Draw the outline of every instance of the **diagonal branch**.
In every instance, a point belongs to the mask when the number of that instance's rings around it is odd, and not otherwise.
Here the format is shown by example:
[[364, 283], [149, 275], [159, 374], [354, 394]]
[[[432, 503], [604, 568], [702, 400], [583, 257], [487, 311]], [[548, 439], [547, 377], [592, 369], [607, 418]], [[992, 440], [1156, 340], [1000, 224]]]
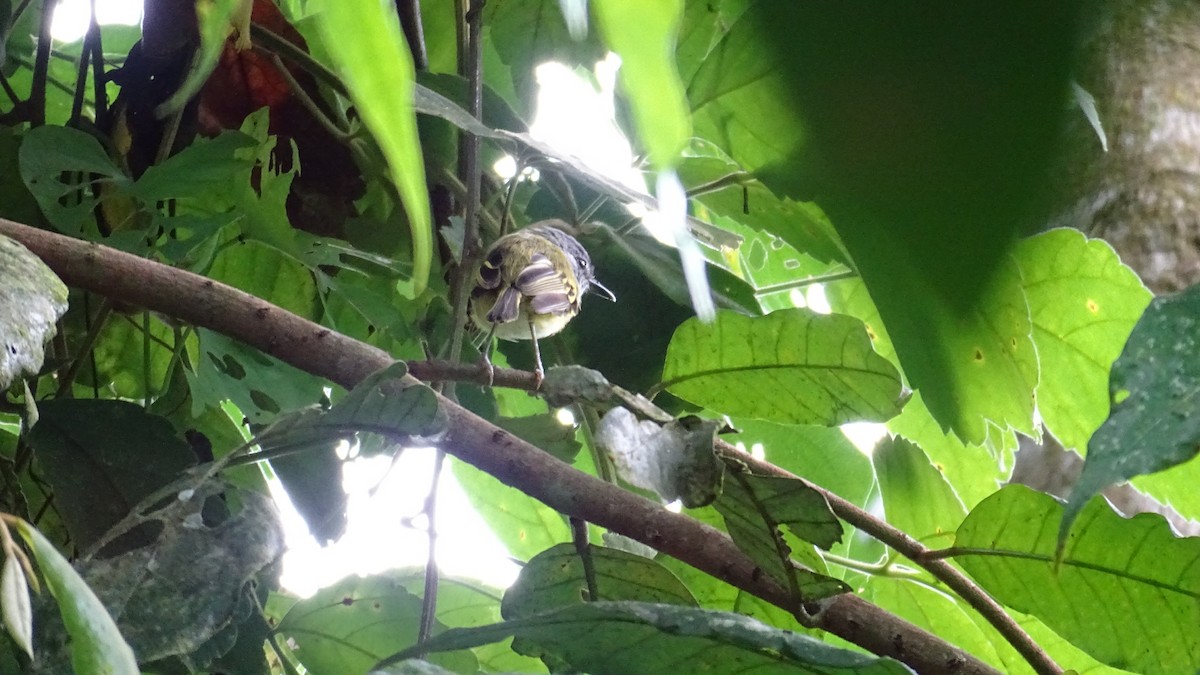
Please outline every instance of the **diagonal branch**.
[[[723, 532], [575, 469], [444, 398], [438, 400], [449, 421], [443, 449], [559, 511], [592, 522], [646, 544], [786, 610], [805, 617], [808, 622], [877, 654], [893, 657], [924, 673], [996, 673], [994, 669], [962, 650], [852, 594], [838, 595], [807, 613], [786, 590], [755, 565]], [[0, 234], [15, 238], [44, 260], [67, 284], [145, 307], [223, 333], [308, 372], [350, 388], [371, 373], [393, 362], [387, 353], [285, 311], [258, 298], [204, 277], [101, 246], [0, 219]]]

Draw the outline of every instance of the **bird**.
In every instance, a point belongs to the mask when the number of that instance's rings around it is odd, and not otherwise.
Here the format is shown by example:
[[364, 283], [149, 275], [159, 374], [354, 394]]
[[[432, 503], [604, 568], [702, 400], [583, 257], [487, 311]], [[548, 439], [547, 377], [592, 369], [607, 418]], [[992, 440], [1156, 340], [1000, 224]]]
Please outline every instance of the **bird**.
[[501, 237], [492, 244], [481, 261], [470, 297], [469, 316], [476, 327], [485, 334], [483, 341], [483, 360], [490, 375], [493, 371], [489, 356], [492, 339], [532, 340], [536, 365], [534, 374], [539, 387], [544, 374], [538, 340], [559, 333], [580, 311], [582, 296], [590, 292], [615, 302], [615, 295], [596, 279], [591, 259], [585, 248], [572, 236], [562, 229], [567, 223], [556, 219], [539, 222]]

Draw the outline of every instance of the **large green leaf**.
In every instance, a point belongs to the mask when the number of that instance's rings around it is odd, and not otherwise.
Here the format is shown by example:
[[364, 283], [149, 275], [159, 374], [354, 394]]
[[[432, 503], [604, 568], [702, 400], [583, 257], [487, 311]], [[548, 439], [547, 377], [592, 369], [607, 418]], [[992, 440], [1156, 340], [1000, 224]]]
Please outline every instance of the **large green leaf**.
[[57, 602], [66, 628], [71, 637], [70, 648], [71, 660], [75, 673], [98, 673], [108, 675], [136, 675], [140, 672], [133, 652], [122, 637], [114, 622], [96, 596], [70, 564], [39, 531], [24, 521], [16, 523], [17, 530], [29, 546], [47, 586]]
[[696, 135], [713, 142], [780, 197], [814, 201], [829, 215], [891, 333], [907, 378], [914, 388], [922, 390], [936, 418], [971, 443], [983, 440], [983, 417], [1030, 431], [1036, 368], [1019, 287], [992, 279], [1006, 263], [1005, 249], [1023, 223], [1036, 219], [1042, 180], [1064, 114], [1076, 3], [1018, 2], [979, 8], [948, 4], [918, 12], [902, 2], [797, 3], [786, 0], [761, 0], [742, 13], [728, 12], [727, 31], [718, 34], [688, 83]]
[[[585, 602], [587, 597], [583, 562], [573, 544], [562, 543], [534, 556], [523, 568], [518, 578], [505, 594], [502, 609], [504, 618], [512, 620], [529, 617], [544, 611]], [[696, 606], [696, 600], [682, 583], [669, 571], [654, 560], [615, 549], [591, 545], [589, 549], [599, 597], [590, 600], [630, 600]]]
[[842, 538], [842, 525], [833, 514], [824, 496], [801, 481], [787, 478], [754, 475], [747, 472], [732, 470], [727, 475], [724, 492], [713, 504], [725, 521], [726, 529], [737, 546], [795, 596], [807, 600], [814, 600], [849, 591], [850, 587], [837, 580], [808, 570], [798, 569], [791, 560], [793, 549], [785, 539], [781, 527], [785, 526], [797, 537], [825, 549], [829, 548]]
[[1022, 274], [1022, 283], [1029, 306], [1041, 375], [1037, 390], [1037, 409], [1048, 430], [1066, 447], [1083, 450], [1089, 438], [1107, 416], [1109, 405], [1107, 387], [1109, 370], [1151, 297], [1133, 271], [1122, 265], [1113, 249], [1102, 240], [1087, 238], [1076, 230], [1058, 229], [1021, 241], [1013, 251]]
[[691, 318], [676, 330], [667, 353], [663, 378], [669, 392], [694, 403], [725, 413], [784, 423], [833, 425], [853, 421], [884, 421], [900, 411], [900, 378], [895, 368], [872, 350], [861, 323], [847, 316], [818, 314], [798, 308], [752, 319], [725, 311], [718, 314], [716, 321], [708, 325]]
[[955, 544], [962, 567], [1002, 603], [1034, 616], [1103, 663], [1144, 673], [1179, 673], [1200, 670], [1200, 565], [1200, 539], [1178, 539], [1161, 515], [1143, 514], [1124, 520], [1101, 499], [1094, 499], [1086, 505], [1062, 552], [1061, 562], [1055, 562], [1057, 533], [1064, 508], [1054, 498], [1013, 484], [977, 506], [959, 529]]
[[239, 131], [229, 130], [212, 139], [200, 138], [183, 150], [161, 163], [148, 167], [131, 188], [132, 193], [147, 203], [153, 203], [170, 199], [205, 197], [215, 191], [228, 190], [237, 179], [248, 181], [254, 164], [253, 157], [243, 155], [236, 151], [256, 146], [255, 139]]
[[1173, 466], [1195, 457], [1200, 450], [1200, 415], [1196, 415], [1200, 394], [1200, 359], [1195, 358], [1200, 346], [1200, 284], [1178, 294], [1156, 298], [1136, 325], [1122, 354], [1113, 365], [1110, 386], [1113, 402], [1111, 414], [1091, 439], [1083, 471], [1073, 490], [1065, 512], [1060, 537], [1065, 537], [1075, 516], [1092, 496], [1108, 485]]
[[661, 0], [652, 4], [637, 0], [595, 0], [593, 6], [605, 43], [621, 57], [620, 79], [624, 90], [630, 100], [634, 120], [642, 146], [646, 148], [651, 165], [658, 169], [668, 168], [674, 164], [691, 133], [689, 112], [682, 85], [672, 57], [677, 31], [683, 8], [683, 0]]
[[96, 138], [80, 130], [65, 127], [42, 126], [30, 130], [23, 139], [19, 153], [21, 177], [52, 225], [63, 232], [77, 234], [92, 217], [93, 212], [100, 200], [95, 194], [106, 194], [105, 188], [112, 186], [127, 189], [132, 182], [110, 159]]
[[77, 547], [87, 549], [143, 499], [175, 479], [197, 461], [194, 453], [165, 418], [149, 414], [137, 405], [124, 401], [59, 399], [39, 402], [40, 420], [28, 434], [28, 441], [35, 450], [43, 476], [54, 489], [56, 506]]
[[415, 76], [413, 61], [394, 11], [388, 11], [381, 2], [351, 3], [333, 0], [323, 3], [323, 10], [317, 17], [329, 54], [344, 78], [359, 115], [378, 142], [388, 164], [389, 172], [407, 212], [413, 247], [413, 279], [417, 294], [425, 289], [430, 274], [433, 240], [429, 200], [415, 114], [412, 105]]
[[[379, 660], [416, 642], [421, 615], [421, 599], [405, 590], [402, 579], [392, 573], [365, 578], [348, 578], [292, 606], [276, 629], [279, 634], [296, 645], [295, 654], [311, 673], [365, 674]], [[431, 657], [434, 662], [460, 672], [473, 672], [477, 665], [473, 656], [466, 651]], [[445, 629], [439, 622], [435, 622], [435, 633]]]
[[[753, 672], [787, 674], [897, 674], [911, 672], [899, 662], [828, 646], [810, 637], [776, 629], [740, 615], [678, 606], [630, 602], [597, 602], [573, 606], [529, 618], [476, 629], [455, 629], [435, 638], [424, 646], [433, 650], [468, 648], [514, 635], [534, 641], [576, 669], [601, 675], [661, 675], [697, 672]], [[398, 662], [412, 651], [391, 657]]]

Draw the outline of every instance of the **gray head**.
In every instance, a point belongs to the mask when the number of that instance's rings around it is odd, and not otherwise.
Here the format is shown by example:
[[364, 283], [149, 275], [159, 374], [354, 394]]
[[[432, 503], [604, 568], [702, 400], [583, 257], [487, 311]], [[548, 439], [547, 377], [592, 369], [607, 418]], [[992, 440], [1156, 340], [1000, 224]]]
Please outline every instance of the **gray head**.
[[589, 254], [579, 241], [559, 228], [546, 224], [540, 224], [528, 227], [525, 231], [541, 236], [550, 241], [563, 250], [567, 255], [580, 288], [580, 295], [590, 292], [615, 302], [615, 295], [608, 289], [596, 280], [593, 266]]

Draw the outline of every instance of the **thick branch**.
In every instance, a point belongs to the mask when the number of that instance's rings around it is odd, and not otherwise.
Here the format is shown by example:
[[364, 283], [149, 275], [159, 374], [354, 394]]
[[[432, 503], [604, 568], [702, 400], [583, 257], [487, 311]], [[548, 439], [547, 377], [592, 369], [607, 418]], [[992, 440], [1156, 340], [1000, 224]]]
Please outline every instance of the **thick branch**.
[[[108, 248], [0, 219], [0, 233], [18, 240], [43, 259], [67, 284], [128, 302], [226, 334], [301, 369], [349, 388], [393, 360], [387, 353], [292, 314], [255, 297], [212, 280]], [[660, 505], [578, 471], [450, 401], [439, 400], [450, 422], [443, 449], [557, 510], [638, 540], [788, 611], [802, 615], [794, 600], [721, 532], [682, 514], [671, 513]], [[891, 656], [924, 673], [993, 673], [997, 672], [973, 656], [849, 593], [831, 599], [811, 618], [814, 625], [881, 655]]]

